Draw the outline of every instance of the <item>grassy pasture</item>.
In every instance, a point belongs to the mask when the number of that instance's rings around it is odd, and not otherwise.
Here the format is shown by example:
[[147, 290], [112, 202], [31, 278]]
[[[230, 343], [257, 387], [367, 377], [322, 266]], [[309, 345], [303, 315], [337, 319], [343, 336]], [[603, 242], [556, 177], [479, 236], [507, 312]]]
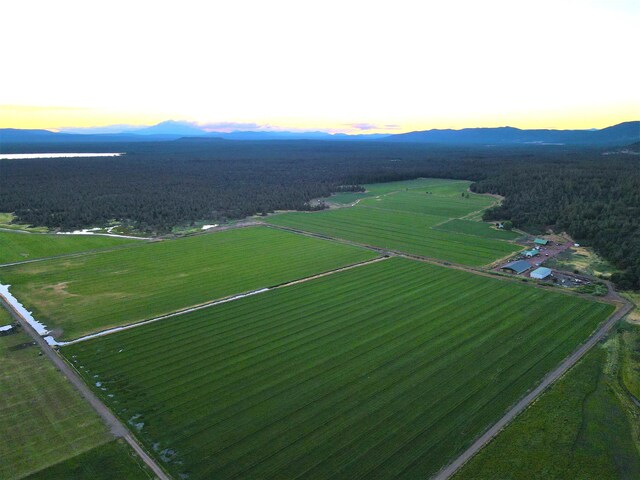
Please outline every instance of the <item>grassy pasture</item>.
[[89, 383], [102, 382], [97, 394], [157, 453], [174, 475], [187, 473], [191, 479], [218, 478], [428, 478], [461, 450], [592, 332], [614, 307], [580, 298], [398, 258], [394, 258], [307, 282], [62, 348], [63, 355], [79, 368]]
[[11, 286], [11, 292], [49, 328], [62, 329], [62, 339], [71, 339], [93, 331], [137, 321], [230, 295], [308, 276], [375, 257], [374, 253], [356, 247], [294, 234], [264, 227], [254, 227], [227, 231], [175, 240], [150, 243], [133, 248], [0, 268], [0, 281]]
[[469, 181], [434, 179], [419, 179], [403, 182], [394, 182], [387, 184], [365, 185], [368, 191], [356, 206], [312, 213], [295, 212], [275, 215], [265, 219], [271, 224], [304, 230], [375, 246], [473, 266], [485, 265], [517, 251], [522, 247], [499, 240], [513, 240], [515, 234], [493, 231], [485, 223], [457, 220], [452, 224], [448, 223], [452, 218], [456, 219], [484, 209], [493, 204], [494, 198], [472, 193], [466, 198]]
[[356, 207], [310, 213], [296, 212], [269, 217], [267, 221], [272, 224], [320, 233], [378, 247], [401, 251], [468, 265], [484, 265], [521, 249], [521, 247], [505, 242], [477, 237], [463, 236], [436, 230], [431, 227], [447, 220], [442, 217], [364, 207]]
[[624, 337], [640, 333], [640, 328], [626, 327], [589, 353], [533, 405], [521, 415], [454, 476], [455, 480], [531, 479], [550, 480], [579, 479], [588, 480], [640, 478], [640, 439], [638, 429], [640, 422], [640, 412], [633, 404], [622, 386], [619, 374], [625, 363], [625, 357], [632, 352]]
[[64, 235], [14, 232], [0, 231], [0, 264], [15, 262], [98, 249], [102, 249], [127, 244], [141, 243], [141, 240], [126, 239], [113, 237], [84, 235]]
[[490, 238], [504, 240], [514, 240], [522, 235], [512, 231], [511, 231], [493, 229], [489, 223], [483, 222], [459, 219], [454, 219], [441, 224], [436, 227], [439, 230], [455, 233], [459, 233], [467, 235], [471, 235], [486, 238]]
[[114, 441], [101, 445], [79, 455], [66, 460], [28, 476], [25, 480], [39, 480], [62, 479], [85, 480], [150, 480], [156, 477], [124, 441], [119, 440]]
[[324, 199], [330, 203], [343, 204], [347, 204], [352, 203], [359, 199], [363, 199], [369, 197], [384, 195], [391, 193], [411, 191], [419, 191], [423, 194], [428, 191], [442, 195], [453, 196], [459, 196], [461, 192], [466, 191], [471, 182], [462, 180], [437, 179], [420, 178], [416, 179], [384, 183], [368, 184], [363, 185], [367, 192], [344, 192], [338, 193]]
[[[21, 478], [30, 473], [60, 462], [104, 443], [110, 439], [107, 429], [98, 416], [48, 360], [40, 355], [38, 346], [24, 346], [32, 340], [25, 334], [20, 332], [0, 337], [0, 438], [2, 446], [0, 450], [0, 478], [8, 480]], [[0, 308], [0, 326], [11, 322], [5, 310]]]
[[489, 197], [474, 194], [470, 194], [470, 198], [462, 197], [458, 194], [448, 194], [444, 195], [440, 194], [426, 194], [423, 190], [418, 193], [413, 191], [393, 193], [378, 197], [370, 197], [362, 200], [359, 205], [395, 211], [418, 213], [447, 218], [456, 218], [464, 216], [476, 211], [484, 209], [493, 204], [494, 200]]

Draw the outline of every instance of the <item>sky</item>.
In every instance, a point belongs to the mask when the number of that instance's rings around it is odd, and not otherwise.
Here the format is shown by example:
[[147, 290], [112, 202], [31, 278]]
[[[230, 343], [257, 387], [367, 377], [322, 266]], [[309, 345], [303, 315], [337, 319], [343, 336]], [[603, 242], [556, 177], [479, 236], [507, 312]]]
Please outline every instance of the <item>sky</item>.
[[111, 125], [150, 125], [169, 119], [193, 122], [212, 130], [320, 130], [351, 133], [398, 132], [436, 128], [513, 126], [521, 128], [599, 128], [640, 118], [640, 63], [637, 58], [640, 35], [640, 0], [406, 1], [349, 0], [265, 1], [68, 1], [0, 0], [3, 21], [0, 35], [0, 127], [57, 129]]

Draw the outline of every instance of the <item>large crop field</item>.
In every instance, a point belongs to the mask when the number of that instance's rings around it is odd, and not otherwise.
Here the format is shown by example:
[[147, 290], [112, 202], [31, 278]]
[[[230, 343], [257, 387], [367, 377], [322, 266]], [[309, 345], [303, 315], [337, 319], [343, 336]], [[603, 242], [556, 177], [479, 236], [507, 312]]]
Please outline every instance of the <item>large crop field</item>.
[[0, 264], [29, 260], [40, 258], [106, 248], [127, 244], [140, 243], [140, 240], [93, 235], [64, 235], [18, 232], [0, 231]]
[[520, 246], [507, 242], [518, 236], [511, 233], [493, 230], [485, 223], [458, 219], [487, 208], [495, 202], [493, 198], [466, 192], [469, 182], [461, 181], [424, 179], [406, 182], [397, 182], [383, 186], [368, 185], [366, 195], [356, 206], [311, 213], [295, 212], [275, 215], [267, 219], [270, 224], [313, 232], [374, 246], [472, 266], [485, 265], [520, 250]]
[[[39, 350], [24, 333], [17, 333], [0, 337], [0, 444], [0, 477], [4, 480], [16, 479], [70, 458], [108, 441], [109, 437], [107, 429], [98, 416], [48, 360], [39, 354]], [[10, 323], [9, 315], [0, 307], [0, 326]]]
[[93, 331], [145, 319], [226, 296], [290, 281], [376, 257], [374, 253], [360, 248], [261, 227], [232, 230], [176, 240], [149, 243], [135, 248], [128, 248], [70, 258], [65, 258], [0, 268], [0, 282], [11, 285], [11, 293], [34, 313], [34, 317], [49, 327], [58, 330], [57, 338], [71, 339]]
[[345, 478], [428, 478], [464, 448], [593, 331], [614, 310], [611, 305], [397, 257], [364, 266], [62, 348], [63, 355], [75, 365], [102, 398], [128, 424], [174, 475], [188, 474], [190, 479], [221, 478]]
[[[623, 383], [621, 374], [630, 355], [637, 355], [640, 342], [626, 343], [640, 333], [639, 327], [626, 326], [590, 352], [572, 369], [470, 461], [454, 478], [458, 480], [509, 480], [528, 479], [551, 480], [577, 479], [590, 480], [613, 479], [640, 479], [640, 439], [637, 432], [640, 421], [640, 411]], [[640, 358], [635, 358], [635, 369], [640, 368]]]

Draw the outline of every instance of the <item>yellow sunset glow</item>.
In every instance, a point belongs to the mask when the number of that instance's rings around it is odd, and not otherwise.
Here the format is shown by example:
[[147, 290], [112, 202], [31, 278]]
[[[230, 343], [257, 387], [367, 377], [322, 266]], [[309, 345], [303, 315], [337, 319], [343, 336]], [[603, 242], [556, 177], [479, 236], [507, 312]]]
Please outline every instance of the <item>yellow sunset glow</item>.
[[194, 2], [137, 1], [133, 2], [32, 1], [4, 2], [0, 43], [3, 47], [0, 81], [0, 127], [53, 129], [121, 124], [148, 125], [169, 119], [192, 121], [204, 125], [226, 123], [263, 129], [271, 128], [357, 132], [398, 132], [422, 129], [509, 125], [524, 128], [599, 128], [640, 117], [640, 67], [637, 61], [638, 2], [627, 1], [455, 1]]

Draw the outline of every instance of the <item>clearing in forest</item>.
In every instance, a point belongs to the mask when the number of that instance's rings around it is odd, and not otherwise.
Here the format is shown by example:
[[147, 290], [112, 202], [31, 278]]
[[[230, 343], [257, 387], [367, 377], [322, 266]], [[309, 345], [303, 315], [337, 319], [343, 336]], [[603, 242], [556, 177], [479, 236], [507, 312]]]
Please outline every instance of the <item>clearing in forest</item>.
[[[471, 182], [458, 180], [419, 179], [405, 182], [395, 182], [388, 184], [366, 185], [367, 192], [355, 206], [310, 213], [306, 212], [283, 213], [269, 217], [267, 221], [274, 225], [312, 232], [383, 248], [471, 266], [478, 266], [487, 264], [518, 251], [521, 247], [509, 242], [518, 236], [512, 232], [496, 230], [486, 223], [458, 219], [490, 207], [496, 200], [489, 196], [466, 192]], [[341, 200], [350, 194], [341, 194]]]

